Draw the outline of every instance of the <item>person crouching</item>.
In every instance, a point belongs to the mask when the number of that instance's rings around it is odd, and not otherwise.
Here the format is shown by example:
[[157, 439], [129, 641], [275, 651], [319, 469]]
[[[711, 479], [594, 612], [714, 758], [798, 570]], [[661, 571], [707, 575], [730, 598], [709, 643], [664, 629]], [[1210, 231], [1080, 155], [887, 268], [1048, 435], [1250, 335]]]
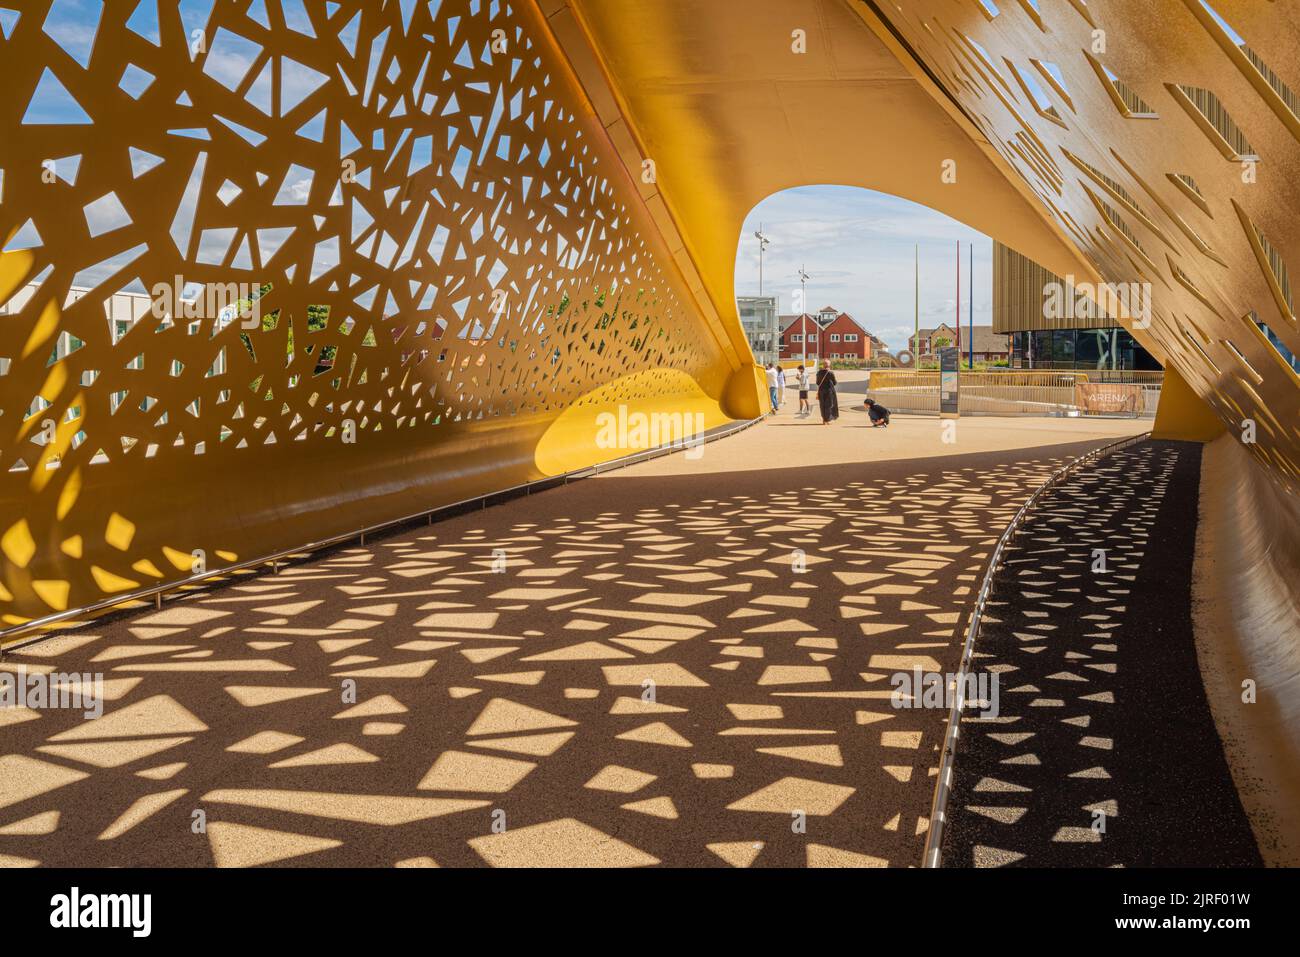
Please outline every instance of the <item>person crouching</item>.
[[890, 419], [890, 411], [885, 407], [872, 399], [867, 399], [865, 403], [872, 427], [888, 427]]

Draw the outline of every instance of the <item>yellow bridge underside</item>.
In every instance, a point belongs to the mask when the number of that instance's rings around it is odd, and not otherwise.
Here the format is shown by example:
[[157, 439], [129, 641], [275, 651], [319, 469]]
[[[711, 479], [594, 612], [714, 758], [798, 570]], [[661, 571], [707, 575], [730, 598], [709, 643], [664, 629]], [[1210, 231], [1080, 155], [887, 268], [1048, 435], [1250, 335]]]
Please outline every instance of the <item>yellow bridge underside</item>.
[[[975, 0], [531, 0], [401, 5], [346, 1], [311, 7], [311, 29], [218, 3], [193, 53], [190, 26], [169, 3], [142, 32], [129, 4], [105, 5], [86, 65], [68, 56], [26, 11], [0, 43], [4, 63], [0, 202], [0, 411], [0, 614], [9, 625], [187, 576], [200, 560], [210, 569], [623, 454], [602, 438], [602, 414], [657, 413], [711, 425], [760, 413], [763, 389], [736, 316], [732, 285], [740, 224], [756, 203], [781, 188], [818, 183], [868, 186], [935, 207], [1080, 282], [1151, 283], [1155, 316], [1134, 334], [1230, 428], [1253, 422], [1252, 454], [1276, 481], [1293, 489], [1300, 472], [1299, 380], [1254, 322], [1300, 353], [1283, 264], [1296, 253], [1298, 27], [1270, 5], [1224, 0], [1214, 6], [1246, 42], [1239, 46], [1195, 0], [1003, 2], [993, 18]], [[244, 285], [260, 312], [249, 324], [212, 314], [112, 315], [114, 293], [174, 282]], [[28, 105], [53, 81], [88, 122], [28, 116]], [[1244, 136], [1224, 140], [1199, 91], [1210, 90]], [[143, 89], [125, 82], [134, 70], [152, 78]]]

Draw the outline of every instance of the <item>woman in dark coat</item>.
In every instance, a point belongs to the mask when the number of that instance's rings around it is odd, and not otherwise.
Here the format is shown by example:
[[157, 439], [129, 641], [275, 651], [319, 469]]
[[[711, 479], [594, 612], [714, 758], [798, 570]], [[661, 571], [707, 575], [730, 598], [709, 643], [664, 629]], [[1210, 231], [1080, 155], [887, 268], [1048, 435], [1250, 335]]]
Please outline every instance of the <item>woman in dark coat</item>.
[[837, 383], [836, 378], [829, 368], [829, 362], [823, 361], [816, 377], [817, 394], [822, 423], [826, 424], [838, 418], [838, 402], [835, 388]]

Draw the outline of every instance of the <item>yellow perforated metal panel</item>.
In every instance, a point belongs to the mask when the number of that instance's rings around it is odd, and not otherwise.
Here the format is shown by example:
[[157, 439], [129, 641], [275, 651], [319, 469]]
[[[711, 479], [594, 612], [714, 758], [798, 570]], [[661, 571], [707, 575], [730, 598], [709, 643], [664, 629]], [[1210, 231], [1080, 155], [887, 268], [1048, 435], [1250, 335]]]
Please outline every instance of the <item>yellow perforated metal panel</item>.
[[533, 4], [482, 0], [329, 4], [124, 2], [102, 5], [91, 40], [58, 30], [58, 2], [24, 2], [0, 39], [0, 309], [0, 613], [9, 624], [180, 577], [622, 453], [598, 447], [588, 417], [556, 424], [563, 411], [629, 402], [722, 420], [728, 376], [745, 366], [706, 323], [628, 172]]
[[1294, 355], [1300, 353], [1300, 335], [1286, 268], [1300, 253], [1296, 213], [1300, 206], [1300, 23], [1297, 3], [1247, 0], [915, 0], [859, 4], [866, 15], [880, 14], [1027, 185], [1100, 274], [1112, 284], [1150, 283], [1153, 309], [1149, 328], [1134, 331], [1216, 410], [1232, 432], [1248, 438], [1251, 453], [1294, 490], [1300, 485], [1300, 378], [1269, 339], [1269, 333]]

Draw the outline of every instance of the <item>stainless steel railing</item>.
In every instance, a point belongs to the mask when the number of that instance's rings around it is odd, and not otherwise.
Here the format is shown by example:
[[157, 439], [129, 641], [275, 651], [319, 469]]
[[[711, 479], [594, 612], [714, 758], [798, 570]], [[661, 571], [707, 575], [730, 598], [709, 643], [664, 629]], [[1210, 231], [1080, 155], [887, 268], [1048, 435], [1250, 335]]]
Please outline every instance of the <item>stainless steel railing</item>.
[[[1113, 381], [1113, 374], [1073, 371], [1008, 370], [996, 372], [972, 372], [960, 371], [959, 410], [963, 414], [1025, 415], [1076, 414], [1081, 410], [1076, 390], [1078, 384]], [[873, 370], [868, 379], [865, 395], [882, 403], [893, 411], [937, 414], [940, 410], [939, 373], [934, 371]], [[1123, 384], [1140, 386], [1142, 393], [1137, 415], [1153, 414], [1159, 399], [1161, 382], [1148, 374], [1126, 373], [1143, 377]]]

